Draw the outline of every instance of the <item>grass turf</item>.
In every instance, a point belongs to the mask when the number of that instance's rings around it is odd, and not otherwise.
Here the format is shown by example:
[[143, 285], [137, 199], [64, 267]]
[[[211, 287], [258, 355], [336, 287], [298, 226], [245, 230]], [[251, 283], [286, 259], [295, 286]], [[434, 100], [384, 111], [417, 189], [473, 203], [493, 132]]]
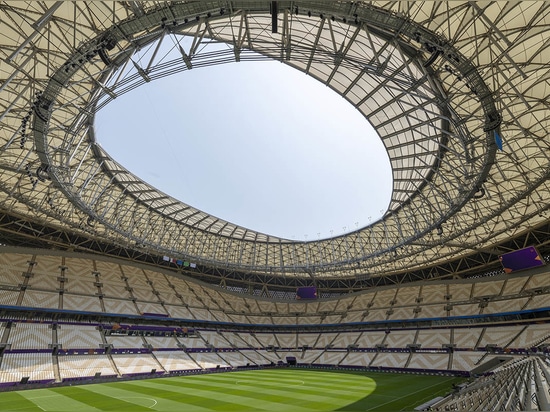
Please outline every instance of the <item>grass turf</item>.
[[259, 370], [130, 381], [37, 389], [0, 393], [0, 411], [73, 411], [77, 412], [98, 411], [195, 411], [199, 412], [214, 411], [293, 411], [299, 412], [318, 411], [390, 411], [409, 410], [435, 397], [450, 392], [452, 384], [463, 380], [458, 378], [401, 374], [314, 370], [285, 368]]

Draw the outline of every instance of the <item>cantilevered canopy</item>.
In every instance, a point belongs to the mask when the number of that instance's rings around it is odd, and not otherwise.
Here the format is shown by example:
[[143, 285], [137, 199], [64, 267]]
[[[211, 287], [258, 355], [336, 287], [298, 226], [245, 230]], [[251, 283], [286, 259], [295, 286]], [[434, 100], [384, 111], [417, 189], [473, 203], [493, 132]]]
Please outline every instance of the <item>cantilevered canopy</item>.
[[[549, 106], [550, 76], [549, 5], [543, 2], [307, 2], [201, 1], [195, 2], [9, 2], [1, 3], [0, 76], [0, 170], [0, 209], [6, 213], [132, 248], [138, 246], [148, 253], [187, 258], [208, 266], [287, 276], [337, 277], [366, 273], [379, 276], [425, 267], [471, 254], [473, 250], [490, 249], [507, 239], [547, 221], [549, 190]], [[119, 95], [161, 77], [218, 63], [273, 58], [315, 77], [348, 100], [373, 124], [389, 154], [393, 176], [393, 198], [383, 218], [367, 227], [336, 238], [305, 242], [278, 238], [226, 222], [163, 194], [120, 166], [96, 144], [93, 130], [94, 114]], [[159, 53], [162, 44], [171, 44], [170, 53]]]

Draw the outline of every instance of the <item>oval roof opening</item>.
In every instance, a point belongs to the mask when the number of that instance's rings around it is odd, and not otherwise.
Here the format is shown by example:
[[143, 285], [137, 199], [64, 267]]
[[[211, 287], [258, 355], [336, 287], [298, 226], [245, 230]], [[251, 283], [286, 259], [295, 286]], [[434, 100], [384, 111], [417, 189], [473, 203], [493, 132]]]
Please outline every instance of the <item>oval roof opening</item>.
[[194, 70], [156, 80], [119, 97], [97, 113], [95, 123], [97, 140], [113, 159], [153, 186], [187, 204], [232, 223], [266, 234], [296, 240], [311, 240], [336, 236], [368, 225], [379, 219], [387, 209], [392, 193], [392, 171], [387, 153], [378, 135], [364, 116], [342, 97], [311, 77], [279, 62], [263, 61], [225, 64]]

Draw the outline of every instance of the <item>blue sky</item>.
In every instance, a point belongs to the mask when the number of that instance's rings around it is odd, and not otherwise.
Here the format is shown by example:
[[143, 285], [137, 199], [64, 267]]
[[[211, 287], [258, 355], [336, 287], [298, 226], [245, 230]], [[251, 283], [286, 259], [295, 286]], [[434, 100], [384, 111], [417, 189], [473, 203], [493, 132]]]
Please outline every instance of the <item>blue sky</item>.
[[96, 139], [115, 160], [152, 185], [186, 203], [225, 220], [268, 234], [299, 240], [324, 238], [354, 230], [378, 219], [386, 209], [391, 195], [391, 172], [388, 157], [378, 137], [366, 119], [345, 100], [316, 80], [279, 62], [262, 61], [234, 63], [191, 70], [151, 82], [117, 98], [96, 115]]

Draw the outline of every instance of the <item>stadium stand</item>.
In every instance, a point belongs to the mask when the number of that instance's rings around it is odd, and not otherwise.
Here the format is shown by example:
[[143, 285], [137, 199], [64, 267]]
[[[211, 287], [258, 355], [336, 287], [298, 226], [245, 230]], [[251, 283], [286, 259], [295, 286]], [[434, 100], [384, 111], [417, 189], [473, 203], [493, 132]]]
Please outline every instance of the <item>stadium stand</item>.
[[116, 377], [117, 373], [114, 368], [110, 360], [106, 355], [95, 354], [93, 355], [62, 355], [58, 356], [59, 371], [61, 379], [66, 381], [79, 380], [94, 378], [97, 376], [106, 377]]
[[195, 362], [197, 364], [203, 369], [229, 368], [231, 367], [228, 362], [223, 358], [221, 354], [216, 353], [202, 352], [190, 352], [189, 355]]
[[11, 323], [8, 329], [9, 333], [8, 343], [11, 345], [11, 349], [26, 349], [24, 350], [48, 349], [52, 342], [52, 330], [51, 325], [46, 324], [19, 322], [11, 322]]
[[24, 353], [5, 353], [2, 357], [2, 361], [0, 365], [0, 383], [18, 383], [25, 379], [30, 382], [35, 382], [46, 383], [54, 381], [53, 361], [51, 353], [37, 353], [33, 351]]
[[[354, 296], [325, 302], [319, 300], [319, 307], [337, 309], [345, 306], [351, 312], [363, 313], [363, 308], [374, 314], [371, 321], [353, 323], [344, 331], [330, 331], [334, 327], [341, 328], [342, 323], [317, 323], [305, 307], [282, 305], [277, 317], [257, 316], [263, 304], [265, 310], [274, 307], [259, 300], [257, 305], [246, 305], [240, 297], [215, 291], [234, 308], [240, 308], [242, 317], [248, 320], [250, 326], [295, 327], [326, 326], [327, 330], [272, 332], [253, 332], [222, 330], [189, 324], [187, 331], [155, 325], [155, 320], [185, 319], [194, 321], [183, 301], [171, 306], [166, 315], [154, 311], [148, 319], [150, 326], [135, 327], [126, 325], [85, 322], [18, 319], [4, 320], [0, 329], [3, 347], [1, 385], [14, 385], [27, 378], [29, 382], [44, 382], [186, 373], [200, 371], [276, 365], [294, 358], [297, 364], [330, 367], [357, 367], [376, 370], [438, 371], [444, 373], [468, 373], [503, 357], [513, 366], [501, 366], [474, 380], [474, 384], [431, 406], [437, 410], [451, 410], [471, 407], [475, 401], [483, 408], [491, 406], [480, 393], [479, 382], [498, 382], [520, 373], [529, 374], [535, 388], [545, 384], [548, 372], [545, 358], [539, 355], [528, 358], [524, 355], [533, 348], [544, 348], [544, 344], [550, 337], [545, 324], [529, 323], [521, 324], [474, 325], [478, 310], [469, 311], [473, 324], [405, 328], [384, 322], [406, 320], [406, 315], [388, 316], [388, 310], [396, 309], [398, 304], [416, 314], [414, 320], [433, 319], [439, 320], [454, 319], [443, 307], [449, 303], [474, 306], [479, 310], [479, 297], [488, 297], [488, 292], [497, 293], [490, 297], [509, 304], [519, 298], [506, 284], [511, 278], [495, 286], [477, 287], [478, 294], [472, 295], [472, 283], [460, 288], [456, 284], [444, 282], [430, 286], [430, 295], [444, 295], [452, 288], [454, 295], [447, 300], [435, 298], [419, 302], [418, 296], [422, 288], [402, 286], [383, 293], [359, 293]], [[525, 380], [514, 378], [502, 405], [545, 405], [541, 393], [531, 404], [527, 399], [534, 389], [517, 389], [518, 385], [525, 385]], [[197, 304], [213, 304], [200, 283], [190, 282]], [[132, 273], [130, 288], [137, 284], [145, 291], [147, 283], [139, 280], [138, 275], [150, 280], [154, 272], [130, 272], [127, 267], [125, 273]], [[200, 322], [215, 325], [217, 321], [207, 306], [190, 308], [201, 315]], [[543, 275], [522, 274], [523, 280], [527, 278], [543, 289], [548, 283]], [[92, 284], [79, 290], [82, 298], [95, 299], [97, 285]], [[44, 276], [32, 277], [39, 290], [47, 290], [53, 283]], [[46, 300], [34, 300], [31, 306], [52, 309]], [[110, 313], [106, 304], [95, 311], [78, 311], [86, 313]], [[497, 393], [494, 385], [483, 384], [483, 392]], [[128, 302], [130, 308], [133, 300], [111, 299], [117, 302]], [[125, 316], [124, 310], [114, 310], [116, 316]], [[64, 299], [67, 294], [49, 292]], [[133, 309], [128, 315], [142, 315]], [[386, 326], [374, 329], [378, 322]], [[14, 287], [15, 278], [6, 288]], [[179, 310], [182, 317], [173, 317]], [[439, 312], [428, 309], [440, 307]]]
[[455, 393], [431, 405], [429, 409], [439, 411], [462, 410], [548, 410], [550, 406], [549, 385], [550, 373], [548, 359], [538, 357], [525, 357], [518, 359], [510, 359], [496, 369], [491, 373], [457, 389]]
[[146, 336], [145, 338], [146, 344], [150, 346], [153, 350], [161, 348], [166, 349], [173, 349], [177, 348], [179, 343], [175, 337], [171, 336], [166, 336], [162, 337], [156, 336]]
[[152, 374], [156, 373], [157, 369], [161, 369], [161, 366], [151, 354], [143, 353], [137, 354], [113, 354], [111, 355], [117, 370], [121, 376], [127, 376], [143, 374]]
[[[37, 298], [42, 293], [63, 301], [62, 311], [100, 315], [104, 313], [125, 316], [142, 316], [135, 304], [141, 301], [132, 293], [140, 288], [141, 297], [156, 299], [155, 283], [165, 279], [186, 288], [185, 297], [173, 299], [174, 303], [147, 307], [150, 326], [127, 326], [114, 323], [106, 324], [38, 318], [34, 320], [14, 317], [3, 321], [1, 330], [6, 371], [1, 378], [3, 384], [19, 382], [31, 368], [16, 359], [31, 359], [34, 351], [38, 357], [37, 364], [43, 365], [46, 358], [48, 367], [28, 377], [32, 381], [65, 380], [98, 376], [106, 377], [143, 375], [173, 373], [221, 368], [236, 368], [284, 363], [288, 357], [295, 357], [298, 365], [341, 366], [382, 369], [468, 373], [502, 356], [521, 357], [534, 348], [543, 348], [550, 336], [545, 324], [524, 322], [475, 323], [490, 305], [499, 302], [505, 308], [519, 308], [516, 303], [526, 288], [514, 289], [527, 283], [545, 291], [548, 283], [547, 272], [517, 275], [496, 281], [454, 284], [442, 282], [424, 286], [400, 286], [322, 301], [302, 303], [252, 301], [224, 291], [209, 291], [199, 282], [170, 277], [161, 272], [145, 271], [126, 264], [111, 265], [96, 258], [66, 260], [62, 284], [71, 285], [71, 268], [84, 272], [84, 267], [104, 267], [103, 272], [90, 276], [92, 287], [78, 289], [79, 294], [53, 292], [54, 282], [45, 273], [63, 265], [52, 256], [15, 256], [12, 260], [27, 268], [28, 275], [21, 279], [33, 281], [33, 289], [20, 290], [18, 300], [30, 296], [27, 307], [60, 310], [58, 306]], [[226, 315], [215, 302], [214, 297], [224, 301], [251, 328], [307, 328], [293, 331], [252, 331], [232, 330]], [[338, 316], [313, 316], [309, 313], [321, 309], [325, 312], [344, 310], [349, 314], [363, 314], [359, 322], [344, 322]], [[6, 276], [0, 294], [8, 296], [22, 281], [15, 276]], [[108, 290], [107, 283], [113, 288], [112, 293], [130, 293], [127, 299], [98, 297], [95, 290]], [[154, 327], [155, 320], [187, 322], [186, 333], [179, 327]], [[471, 307], [456, 316], [454, 311], [444, 310], [447, 305]], [[67, 297], [79, 297], [81, 304], [67, 307]], [[172, 287], [163, 288], [165, 297], [174, 296]], [[266, 316], [264, 311], [276, 309], [277, 316]], [[333, 326], [349, 325], [342, 331], [332, 331]], [[487, 311], [487, 316], [506, 313], [501, 311]], [[527, 305], [522, 306], [526, 314], [531, 313]], [[420, 323], [406, 327], [412, 320]], [[28, 261], [34, 261], [30, 273]], [[58, 378], [53, 374], [57, 364]], [[2, 270], [9, 273], [9, 264]], [[87, 306], [93, 300], [97, 305]]]
[[70, 324], [58, 325], [57, 326], [57, 340], [63, 349], [95, 349], [99, 348], [99, 342], [102, 342], [100, 333], [97, 326], [92, 325]]

